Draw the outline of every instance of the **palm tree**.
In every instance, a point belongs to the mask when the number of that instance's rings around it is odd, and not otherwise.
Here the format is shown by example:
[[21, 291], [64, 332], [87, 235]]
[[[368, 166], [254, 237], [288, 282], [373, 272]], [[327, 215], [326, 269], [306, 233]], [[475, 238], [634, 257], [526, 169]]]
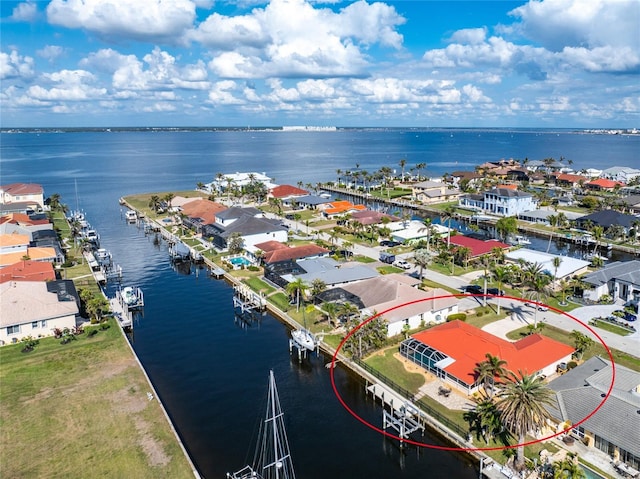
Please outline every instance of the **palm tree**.
[[420, 268], [419, 278], [422, 282], [423, 276], [423, 269], [428, 267], [432, 259], [431, 255], [428, 250], [420, 248], [414, 252], [414, 256], [413, 260]]
[[323, 303], [322, 309], [325, 313], [330, 324], [336, 325], [337, 321], [338, 313], [339, 309], [337, 304], [333, 302]]
[[432, 221], [431, 218], [424, 218], [423, 221], [424, 226], [419, 229], [418, 232], [421, 233], [424, 231], [427, 233], [427, 252], [429, 252], [430, 241], [431, 239], [431, 235], [433, 231]]
[[[507, 282], [510, 276], [510, 272], [509, 269], [503, 266], [495, 266], [493, 272], [493, 276], [495, 280], [498, 284], [498, 289], [501, 290], [504, 283]], [[499, 293], [497, 299], [497, 314], [500, 315], [501, 309], [501, 297]]]
[[157, 212], [160, 206], [160, 197], [157, 195], [152, 195], [150, 198], [148, 205], [154, 212]]
[[336, 169], [337, 181], [336, 185], [339, 187], [340, 185], [340, 179], [342, 174], [342, 170], [340, 169]]
[[454, 205], [447, 205], [441, 214], [442, 218], [448, 220], [447, 244], [447, 246], [450, 246], [451, 228], [451, 221], [453, 217], [455, 214], [456, 209]]
[[165, 194], [163, 198], [166, 202], [168, 206], [166, 210], [170, 211], [172, 206], [172, 201], [175, 197], [176, 196], [172, 193], [170, 192], [166, 194]]
[[593, 345], [594, 341], [589, 337], [577, 330], [573, 330], [570, 335], [574, 338], [574, 344], [576, 351], [575, 355], [578, 360], [582, 359], [585, 352]]
[[553, 232], [555, 228], [558, 224], [558, 216], [556, 215], [548, 215], [547, 220], [552, 230], [549, 236], [549, 239], [546, 251], [548, 253], [550, 249], [551, 244], [553, 237]]
[[524, 449], [525, 436], [529, 432], [533, 432], [543, 427], [550, 416], [545, 406], [551, 406], [553, 398], [552, 391], [546, 386], [541, 377], [535, 374], [529, 375], [520, 371], [517, 375], [510, 371], [507, 376], [507, 381], [502, 388], [496, 406], [500, 414], [502, 422], [517, 438], [518, 444], [515, 464], [517, 469], [521, 470], [525, 466]]
[[61, 200], [60, 194], [56, 193], [55, 193], [50, 196], [49, 201], [49, 205], [51, 210], [57, 210], [60, 206], [60, 198]]
[[599, 243], [602, 238], [604, 234], [604, 228], [598, 225], [593, 227], [593, 235], [595, 240], [595, 244], [593, 252], [595, 254], [599, 245]]
[[554, 281], [553, 279], [554, 287], [558, 280], [557, 273], [560, 266], [562, 262], [562, 257], [558, 256], [554, 256], [552, 260], [552, 264], [554, 268]]
[[402, 181], [404, 184], [404, 174], [405, 168], [407, 161], [406, 159], [402, 159], [399, 161], [399, 165], [400, 165], [402, 170], [402, 174], [401, 179], [402, 177]]
[[[482, 382], [484, 390], [488, 393], [490, 397], [493, 397], [495, 386], [495, 378], [502, 379], [508, 372], [504, 366], [508, 363], [506, 361], [501, 359], [497, 356], [494, 356], [489, 353], [485, 353], [486, 360], [477, 364], [476, 368], [474, 368], [474, 372], [477, 376], [477, 380]], [[488, 386], [491, 385], [490, 393]]]
[[304, 304], [304, 294], [308, 288], [308, 285], [300, 278], [298, 278], [293, 281], [287, 284], [286, 288], [286, 292], [291, 296], [296, 296], [296, 311], [298, 312], [300, 308], [300, 304], [301, 296]]
[[[548, 295], [548, 287], [550, 280], [549, 275], [544, 272], [540, 269], [540, 270], [532, 274], [529, 278], [528, 284], [531, 289], [535, 292], [536, 296], [536, 302], [540, 304], [540, 297], [541, 295], [545, 296]], [[534, 320], [534, 327], [537, 326], [538, 305], [535, 305]]]
[[481, 393], [478, 397], [473, 396], [473, 401], [475, 402], [475, 406], [473, 410], [468, 411], [463, 414], [463, 418], [470, 423], [470, 429], [475, 431], [485, 439], [486, 444], [502, 431], [503, 427], [500, 420], [500, 416], [495, 403], [492, 399]]
[[426, 163], [418, 163], [416, 166], [416, 167], [418, 171], [418, 180], [419, 182], [422, 178], [422, 172], [426, 167]]
[[586, 472], [579, 466], [577, 453], [573, 453], [569, 452], [562, 461], [557, 461], [552, 464], [553, 472], [553, 479], [586, 479]]

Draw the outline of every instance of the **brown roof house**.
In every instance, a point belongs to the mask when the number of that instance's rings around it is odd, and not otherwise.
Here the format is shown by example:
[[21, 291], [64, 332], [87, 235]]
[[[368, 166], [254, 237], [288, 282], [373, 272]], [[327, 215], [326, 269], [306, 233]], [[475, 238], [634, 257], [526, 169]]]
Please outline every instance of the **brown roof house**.
[[412, 198], [424, 204], [430, 204], [458, 200], [461, 192], [456, 188], [452, 188], [444, 182], [424, 181], [412, 185]]

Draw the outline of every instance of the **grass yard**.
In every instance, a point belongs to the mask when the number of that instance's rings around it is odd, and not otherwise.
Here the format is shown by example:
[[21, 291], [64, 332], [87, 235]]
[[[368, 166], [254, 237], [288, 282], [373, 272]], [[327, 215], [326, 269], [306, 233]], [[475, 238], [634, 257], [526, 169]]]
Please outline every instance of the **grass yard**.
[[157, 401], [148, 401], [149, 386], [115, 322], [111, 321], [111, 327], [89, 338], [86, 332], [70, 343], [62, 346], [55, 338], [42, 339], [31, 353], [22, 353], [20, 344], [0, 347], [0, 400], [3, 406], [0, 412], [0, 469], [4, 478], [77, 477], [193, 478], [193, 473]]
[[381, 266], [376, 268], [379, 273], [384, 275], [387, 274], [397, 273], [401, 273], [405, 270], [403, 270], [394, 266], [388, 265], [390, 266]]
[[278, 292], [268, 297], [267, 300], [282, 311], [287, 312], [290, 306], [289, 303], [289, 299], [287, 295], [281, 292]]
[[392, 378], [395, 383], [414, 394], [418, 392], [418, 390], [425, 382], [425, 377], [421, 374], [408, 372], [405, 368], [401, 361], [393, 356], [398, 350], [398, 346], [393, 346], [369, 356], [364, 362], [387, 377]]
[[243, 281], [245, 283], [254, 291], [268, 295], [276, 291], [276, 289], [259, 278], [257, 277], [253, 277], [247, 279]]
[[626, 336], [632, 334], [632, 331], [612, 323], [595, 319], [591, 320], [595, 323], [596, 327], [610, 332], [622, 336]]

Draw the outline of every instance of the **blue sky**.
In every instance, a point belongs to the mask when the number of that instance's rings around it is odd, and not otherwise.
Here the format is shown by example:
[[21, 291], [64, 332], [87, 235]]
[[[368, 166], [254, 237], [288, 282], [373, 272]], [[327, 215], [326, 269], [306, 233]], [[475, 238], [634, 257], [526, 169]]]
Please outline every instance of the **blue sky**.
[[3, 127], [69, 126], [261, 126], [296, 125], [450, 127], [554, 127], [615, 128], [640, 126], [640, 1], [634, 0], [357, 1], [350, 2], [295, 0], [247, 1], [177, 0], [62, 0], [17, 2], [1, 0], [0, 81], [1, 122]]

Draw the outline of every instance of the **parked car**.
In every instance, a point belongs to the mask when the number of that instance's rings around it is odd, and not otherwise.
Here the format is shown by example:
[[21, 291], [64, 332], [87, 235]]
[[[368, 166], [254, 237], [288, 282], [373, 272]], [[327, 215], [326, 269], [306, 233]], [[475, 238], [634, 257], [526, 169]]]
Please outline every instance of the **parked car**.
[[400, 243], [396, 241], [388, 240], [384, 240], [379, 243], [379, 245], [385, 247], [393, 247], [398, 246], [402, 243]]
[[629, 312], [625, 312], [624, 315], [624, 319], [627, 321], [632, 322], [637, 320], [637, 315], [634, 314]]
[[539, 305], [532, 303], [527, 302], [526, 304], [525, 302], [525, 306], [530, 307], [535, 309], [536, 307], [538, 310], [539, 311], [548, 311], [548, 307], [544, 305], [541, 304]]
[[477, 285], [466, 285], [463, 289], [464, 292], [474, 294], [481, 294], [483, 293], [483, 289], [481, 286]]
[[393, 266], [394, 266], [407, 270], [411, 268], [411, 264], [404, 260], [399, 260], [395, 262], [394, 261]]
[[382, 252], [381, 252], [379, 256], [379, 260], [385, 263], [389, 264], [393, 264], [395, 260], [395, 255], [390, 253]]
[[497, 288], [488, 288], [487, 291], [487, 293], [495, 296], [504, 296], [505, 294], [505, 292], [504, 291]]

